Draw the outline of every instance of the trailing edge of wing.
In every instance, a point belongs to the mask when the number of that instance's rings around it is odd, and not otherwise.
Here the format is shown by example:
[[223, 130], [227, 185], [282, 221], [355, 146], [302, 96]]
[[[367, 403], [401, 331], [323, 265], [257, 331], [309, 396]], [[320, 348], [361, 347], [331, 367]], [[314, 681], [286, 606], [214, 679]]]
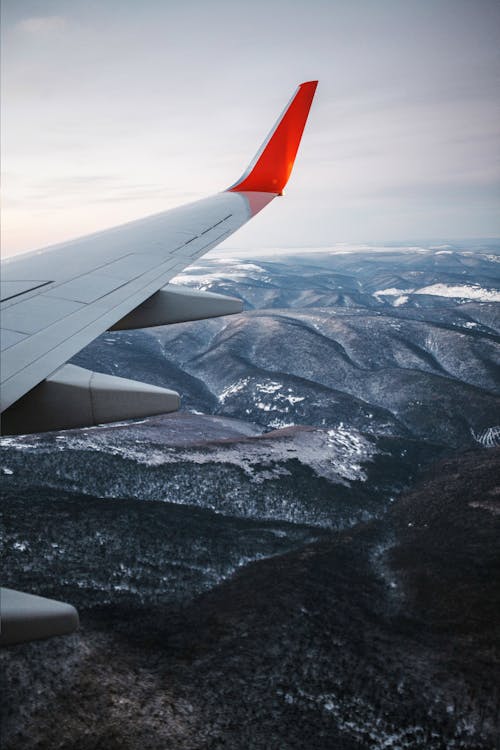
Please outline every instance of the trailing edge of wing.
[[318, 82], [310, 81], [299, 85], [292, 98], [242, 177], [227, 190], [236, 192], [253, 191], [281, 194], [289, 179]]

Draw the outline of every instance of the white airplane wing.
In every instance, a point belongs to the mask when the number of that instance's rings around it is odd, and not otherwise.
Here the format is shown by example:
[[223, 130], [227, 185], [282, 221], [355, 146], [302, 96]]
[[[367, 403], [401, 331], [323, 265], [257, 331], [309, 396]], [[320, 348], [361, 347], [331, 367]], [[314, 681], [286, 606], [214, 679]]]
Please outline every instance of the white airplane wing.
[[[301, 84], [244, 175], [228, 190], [192, 204], [4, 261], [1, 270], [1, 393], [2, 433], [13, 434], [82, 426], [173, 411], [179, 407], [178, 393], [132, 380], [96, 373], [64, 363], [99, 335], [109, 329], [140, 328], [239, 312], [242, 304], [237, 299], [175, 287], [168, 283], [176, 274], [233, 233], [281, 193], [288, 181], [317, 84], [315, 80]], [[74, 632], [78, 625], [78, 613], [72, 605], [5, 588], [0, 589], [0, 646]]]
[[5, 260], [1, 269], [1, 405], [3, 434], [14, 434], [89, 425], [173, 411], [179, 407], [179, 396], [175, 392], [138, 382], [92, 372], [65, 363], [100, 334], [109, 329], [139, 328], [238, 312], [242, 309], [239, 300], [175, 287], [168, 283], [180, 271], [228, 237], [281, 193], [290, 175], [317, 84], [312, 81], [301, 84], [242, 178], [227, 190], [206, 199], [67, 242]]

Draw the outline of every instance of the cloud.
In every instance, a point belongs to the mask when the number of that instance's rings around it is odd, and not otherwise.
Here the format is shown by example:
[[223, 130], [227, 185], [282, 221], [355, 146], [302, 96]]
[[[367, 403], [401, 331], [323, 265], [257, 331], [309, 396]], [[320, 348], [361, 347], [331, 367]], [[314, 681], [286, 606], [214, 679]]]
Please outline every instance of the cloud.
[[23, 19], [17, 25], [20, 30], [26, 33], [33, 34], [48, 34], [65, 30], [67, 23], [66, 19], [61, 16], [54, 15], [52, 16], [34, 16]]

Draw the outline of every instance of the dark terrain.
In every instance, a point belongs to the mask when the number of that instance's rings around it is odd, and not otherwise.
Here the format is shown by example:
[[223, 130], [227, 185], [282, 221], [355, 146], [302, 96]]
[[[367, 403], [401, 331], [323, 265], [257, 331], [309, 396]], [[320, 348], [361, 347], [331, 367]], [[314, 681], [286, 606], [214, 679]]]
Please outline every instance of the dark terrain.
[[73, 636], [2, 650], [2, 748], [260, 748], [380, 749], [385, 748], [465, 748], [486, 750], [499, 747], [500, 475], [500, 441], [498, 251], [492, 244], [482, 247], [394, 248], [245, 262], [205, 260], [185, 274], [181, 282], [241, 296], [249, 310], [237, 317], [103, 336], [74, 359], [82, 365], [180, 389], [187, 413], [116, 426], [3, 440], [3, 584], [71, 601], [80, 609], [81, 629]]

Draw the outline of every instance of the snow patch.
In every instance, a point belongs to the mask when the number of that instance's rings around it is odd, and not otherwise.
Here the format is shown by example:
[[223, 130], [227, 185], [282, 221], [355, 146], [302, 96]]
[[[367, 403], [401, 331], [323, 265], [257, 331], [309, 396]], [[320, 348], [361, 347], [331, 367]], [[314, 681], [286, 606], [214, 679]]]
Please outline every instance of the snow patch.
[[220, 394], [218, 399], [221, 404], [225, 403], [227, 398], [236, 394], [240, 392], [246, 388], [249, 382], [250, 378], [244, 378], [237, 381], [224, 389]]
[[273, 428], [274, 429], [282, 429], [291, 427], [295, 427], [295, 423], [291, 422], [287, 422], [278, 418], [276, 418], [268, 422], [268, 426]]
[[[245, 396], [253, 400], [254, 407], [262, 412], [277, 412], [286, 413], [295, 405], [304, 401], [306, 396], [295, 395], [291, 387], [285, 387], [282, 383], [275, 381], [263, 381], [255, 382], [250, 378], [242, 378], [224, 389], [219, 396], [219, 403], [224, 404], [228, 398], [242, 393], [246, 391]], [[250, 414], [251, 410], [247, 408], [246, 413]], [[287, 421], [287, 425], [293, 424]]]
[[438, 283], [417, 289], [413, 288], [408, 289], [390, 288], [378, 290], [371, 295], [380, 301], [384, 297], [397, 297], [393, 306], [398, 306], [407, 302], [410, 295], [426, 295], [462, 299], [472, 299], [487, 302], [500, 302], [500, 292], [495, 290], [485, 289], [477, 285], [448, 285], [444, 283]]
[[271, 411], [272, 406], [268, 404], [266, 404], [262, 402], [257, 402], [256, 407], [261, 410], [268, 412]]
[[463, 299], [472, 299], [487, 302], [500, 302], [500, 291], [485, 289], [477, 285], [449, 285], [442, 283], [437, 283], [432, 285], [418, 289], [414, 293], [418, 295], [427, 295]]
[[[408, 299], [407, 295], [411, 294], [415, 290], [412, 288], [408, 289], [388, 288], [382, 290], [378, 290], [372, 294], [376, 299], [380, 300], [381, 297], [393, 296], [399, 299], [404, 298], [405, 303]], [[398, 304], [402, 304], [401, 302]]]
[[401, 295], [395, 299], [393, 304], [395, 307], [399, 307], [400, 305], [405, 304], [407, 303], [409, 298], [408, 295]]
[[471, 427], [471, 433], [473, 437], [477, 442], [485, 447], [490, 448], [500, 446], [500, 426], [493, 426], [485, 429], [478, 433], [476, 433]]
[[28, 541], [19, 541], [21, 542], [16, 542], [12, 545], [15, 550], [24, 552], [24, 551], [28, 550], [30, 545]]
[[260, 391], [267, 394], [273, 394], [280, 390], [283, 386], [282, 384], [274, 381], [270, 381], [269, 383], [256, 383], [255, 387]]

